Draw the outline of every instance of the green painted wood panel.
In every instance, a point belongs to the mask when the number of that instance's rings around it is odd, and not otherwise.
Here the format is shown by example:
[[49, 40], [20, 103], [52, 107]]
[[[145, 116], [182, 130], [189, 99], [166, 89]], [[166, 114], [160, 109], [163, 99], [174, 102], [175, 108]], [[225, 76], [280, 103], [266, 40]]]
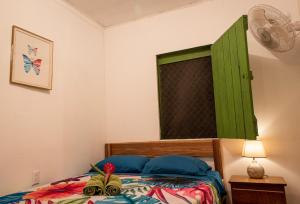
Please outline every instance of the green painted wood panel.
[[164, 54], [161, 54], [157, 56], [157, 65], [160, 65], [172, 63], [189, 60], [202, 57], [210, 56], [211, 54], [211, 48], [210, 50], [211, 45], [207, 45], [205, 46], [197, 47], [183, 50], [172, 52]]
[[[230, 57], [228, 60], [230, 61], [231, 67], [232, 80], [233, 88], [234, 96], [233, 94], [234, 99], [234, 103], [235, 109], [241, 107], [243, 107], [242, 96], [242, 92], [240, 78], [240, 72], [238, 58], [236, 57], [238, 54], [238, 48], [237, 50], [238, 45], [236, 39], [236, 30], [235, 28], [228, 30], [230, 47], [229, 51], [230, 53]], [[237, 136], [241, 135], [245, 135], [244, 115], [244, 111], [235, 111], [236, 133], [235, 138], [240, 138]]]
[[223, 93], [219, 91], [215, 91], [216, 90], [220, 90], [221, 88], [221, 78], [219, 77], [220, 75], [220, 69], [218, 69], [219, 65], [221, 60], [215, 60], [212, 58], [219, 59], [220, 56], [217, 55], [221, 52], [218, 52], [219, 48], [220, 43], [214, 45], [214, 49], [211, 50], [212, 62], [212, 66], [216, 68], [212, 69], [213, 79], [214, 88], [215, 107], [215, 112], [219, 114], [216, 115], [217, 133], [224, 132], [223, 115], [221, 99], [222, 98], [221, 93]]
[[251, 79], [249, 65], [247, 41], [246, 30], [247, 32], [247, 16], [242, 16], [239, 20], [230, 27], [211, 47], [213, 71], [214, 90], [215, 100], [216, 115], [218, 138], [225, 138], [255, 139], [257, 135], [257, 129], [256, 120], [254, 115], [251, 85]]
[[[223, 132], [224, 137], [225, 137], [230, 134], [228, 127], [230, 126], [230, 122], [227, 118], [228, 113], [228, 109], [223, 107], [228, 107], [228, 103], [226, 93], [225, 89], [226, 91], [226, 79], [224, 71], [224, 56], [222, 52], [217, 52], [217, 55], [219, 59], [218, 66], [219, 67], [218, 71], [219, 85], [219, 89], [221, 90], [223, 89], [223, 91], [220, 91], [220, 99], [221, 99], [220, 103], [221, 117]], [[223, 41], [221, 38], [219, 46], [219, 50], [223, 50]], [[216, 113], [216, 117], [218, 115], [217, 111]], [[218, 129], [218, 125], [217, 123], [217, 127]], [[219, 133], [218, 131], [218, 135], [219, 137]], [[214, 61], [213, 58], [212, 61]]]
[[248, 28], [247, 16], [243, 16], [240, 21], [236, 26], [236, 34], [238, 43], [238, 55], [240, 71], [241, 82], [242, 94], [243, 107], [244, 113], [244, 118], [246, 137], [248, 139], [255, 139], [258, 134], [257, 127], [257, 123], [256, 118], [254, 114], [252, 91], [251, 85], [252, 73], [250, 72], [249, 57], [248, 53], [247, 36], [246, 32]]

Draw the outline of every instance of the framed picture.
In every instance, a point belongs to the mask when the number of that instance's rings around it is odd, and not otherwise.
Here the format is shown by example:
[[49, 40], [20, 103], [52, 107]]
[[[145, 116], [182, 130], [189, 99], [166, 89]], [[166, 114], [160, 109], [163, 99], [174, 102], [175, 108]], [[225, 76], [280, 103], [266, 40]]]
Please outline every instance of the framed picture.
[[11, 83], [16, 83], [36, 87], [51, 90], [52, 88], [53, 59], [53, 42], [50, 40], [40, 36], [16, 26], [13, 26], [12, 37], [11, 69], [11, 73], [10, 78]]

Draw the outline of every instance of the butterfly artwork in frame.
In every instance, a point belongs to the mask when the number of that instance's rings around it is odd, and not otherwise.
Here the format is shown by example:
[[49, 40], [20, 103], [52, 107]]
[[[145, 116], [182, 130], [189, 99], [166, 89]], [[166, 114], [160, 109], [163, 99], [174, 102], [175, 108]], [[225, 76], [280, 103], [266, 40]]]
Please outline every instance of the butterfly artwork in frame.
[[10, 82], [40, 88], [51, 90], [52, 88], [53, 61], [53, 41], [16, 26], [13, 26], [12, 37], [11, 69]]

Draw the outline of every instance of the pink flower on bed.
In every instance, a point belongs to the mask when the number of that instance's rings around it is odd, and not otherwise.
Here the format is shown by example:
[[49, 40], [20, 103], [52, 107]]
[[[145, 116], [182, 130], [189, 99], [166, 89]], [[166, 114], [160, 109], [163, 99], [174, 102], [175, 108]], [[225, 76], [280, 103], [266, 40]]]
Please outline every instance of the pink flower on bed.
[[54, 199], [63, 198], [76, 194], [81, 194], [86, 184], [86, 182], [78, 182], [76, 183], [63, 183], [40, 188], [35, 191], [25, 195], [23, 198], [23, 199], [27, 199], [42, 200], [40, 201]]
[[115, 170], [116, 169], [114, 165], [115, 164], [110, 163], [106, 163], [104, 166], [104, 169], [103, 167], [105, 174], [106, 172], [105, 179], [105, 185], [108, 183], [110, 176]]
[[105, 173], [108, 174], [112, 174], [115, 170], [116, 168], [113, 163], [107, 163], [103, 166], [105, 167], [103, 168]]

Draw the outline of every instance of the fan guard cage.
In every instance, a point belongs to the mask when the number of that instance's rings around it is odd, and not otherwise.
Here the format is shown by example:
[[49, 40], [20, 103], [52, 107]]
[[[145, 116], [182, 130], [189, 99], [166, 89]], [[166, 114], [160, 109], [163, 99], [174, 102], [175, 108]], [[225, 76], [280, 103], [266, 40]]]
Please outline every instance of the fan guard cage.
[[269, 49], [274, 51], [283, 52], [287, 51], [293, 48], [295, 43], [296, 32], [294, 26], [289, 17], [285, 15], [279, 10], [273, 7], [268, 5], [261, 4], [253, 7], [249, 10], [248, 16], [249, 26], [252, 33], [258, 42]]

